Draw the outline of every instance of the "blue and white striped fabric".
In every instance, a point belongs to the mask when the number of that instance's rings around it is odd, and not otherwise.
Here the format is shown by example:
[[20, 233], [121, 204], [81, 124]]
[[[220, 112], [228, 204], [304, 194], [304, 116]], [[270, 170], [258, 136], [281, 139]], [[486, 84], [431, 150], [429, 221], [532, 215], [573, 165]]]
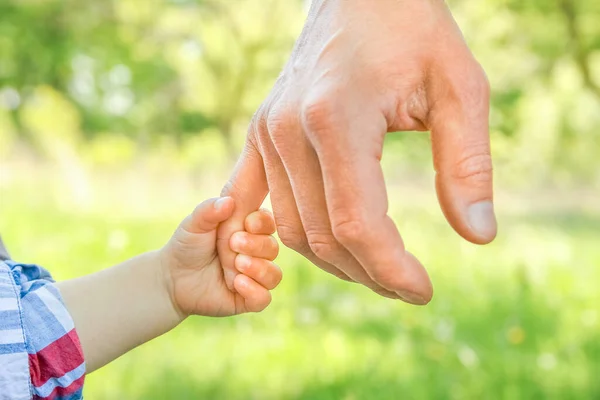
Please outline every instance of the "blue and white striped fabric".
[[27, 400], [31, 399], [74, 400], [82, 399], [82, 391], [85, 374], [85, 365], [81, 348], [72, 320], [50, 275], [46, 270], [36, 265], [16, 263], [8, 260], [0, 262], [0, 400]]
[[0, 261], [0, 381], [0, 399], [27, 400], [32, 399], [32, 392], [30, 385], [29, 358], [26, 349], [19, 299], [20, 294], [14, 282], [11, 269], [5, 262]]

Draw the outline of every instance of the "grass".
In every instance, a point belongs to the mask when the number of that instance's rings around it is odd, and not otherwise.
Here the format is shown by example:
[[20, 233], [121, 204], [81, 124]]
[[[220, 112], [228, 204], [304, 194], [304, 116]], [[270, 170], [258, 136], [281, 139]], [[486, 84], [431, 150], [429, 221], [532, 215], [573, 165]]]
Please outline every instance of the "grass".
[[[391, 184], [392, 212], [406, 238], [407, 246], [422, 259], [433, 277], [437, 295], [429, 306], [420, 309], [380, 298], [361, 287], [335, 280], [287, 250], [277, 260], [284, 270], [284, 281], [274, 294], [274, 302], [264, 313], [225, 319], [192, 318], [173, 331], [129, 353], [87, 378], [86, 398], [92, 400], [125, 399], [347, 399], [600, 399], [600, 268], [600, 214], [592, 210], [548, 208], [499, 208], [500, 235], [494, 244], [480, 248], [464, 242], [446, 226], [430, 192], [404, 191], [399, 184]], [[66, 279], [104, 268], [123, 259], [160, 246], [196, 201], [214, 194], [215, 184], [188, 183], [141, 175], [133, 171], [116, 174], [92, 174], [87, 206], [70, 190], [68, 182], [48, 171], [20, 169], [3, 169], [5, 176], [18, 173], [21, 178], [0, 180], [0, 231], [10, 246], [14, 259], [46, 265], [58, 279]]]

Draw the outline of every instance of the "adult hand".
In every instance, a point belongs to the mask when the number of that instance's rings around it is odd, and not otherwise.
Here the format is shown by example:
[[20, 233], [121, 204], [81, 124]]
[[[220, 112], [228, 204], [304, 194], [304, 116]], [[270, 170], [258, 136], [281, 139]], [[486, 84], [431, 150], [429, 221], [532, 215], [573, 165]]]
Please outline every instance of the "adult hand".
[[[406, 251], [397, 229], [388, 215], [388, 200], [380, 162], [385, 134], [392, 131], [431, 130], [437, 193], [442, 210], [452, 227], [467, 240], [481, 245], [492, 241], [497, 232], [492, 200], [492, 167], [488, 133], [489, 85], [484, 72], [469, 50], [444, 0], [314, 0], [309, 16], [291, 58], [271, 93], [256, 114], [250, 126], [245, 148], [234, 173], [221, 194], [236, 198], [236, 217], [220, 227], [219, 234], [223, 265], [233, 265], [234, 253], [226, 253], [230, 234], [242, 229], [244, 216], [259, 207], [269, 190], [280, 238], [285, 245], [297, 251], [323, 269], [341, 278], [358, 282], [387, 297], [399, 298], [414, 304], [426, 304], [432, 298], [432, 286], [425, 270], [415, 257]], [[227, 282], [232, 282], [236, 271], [226, 269]]]

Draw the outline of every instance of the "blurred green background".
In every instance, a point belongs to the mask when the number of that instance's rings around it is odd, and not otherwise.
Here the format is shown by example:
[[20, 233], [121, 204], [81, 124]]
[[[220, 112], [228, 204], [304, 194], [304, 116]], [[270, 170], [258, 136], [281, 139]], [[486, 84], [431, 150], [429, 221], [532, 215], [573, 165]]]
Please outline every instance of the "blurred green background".
[[[278, 260], [284, 271], [284, 282], [274, 293], [274, 302], [264, 313], [227, 319], [192, 318], [174, 331], [134, 351], [87, 378], [86, 399], [600, 399], [600, 31], [600, 2], [594, 0], [456, 0], [449, 2], [473, 51], [488, 72], [493, 91], [491, 127], [500, 233], [493, 245], [478, 247], [464, 242], [448, 227], [436, 203], [427, 134], [407, 133], [389, 135], [383, 162], [391, 201], [391, 211], [410, 249], [425, 263], [434, 281], [437, 295], [428, 307], [416, 308], [382, 299], [363, 288], [333, 279], [288, 250]], [[218, 194], [239, 151], [250, 116], [268, 92], [287, 57], [303, 23], [308, 3], [297, 0], [4, 0], [0, 2], [0, 231], [15, 259], [46, 265], [61, 280], [100, 270], [123, 259], [162, 246], [181, 219], [202, 199]]]

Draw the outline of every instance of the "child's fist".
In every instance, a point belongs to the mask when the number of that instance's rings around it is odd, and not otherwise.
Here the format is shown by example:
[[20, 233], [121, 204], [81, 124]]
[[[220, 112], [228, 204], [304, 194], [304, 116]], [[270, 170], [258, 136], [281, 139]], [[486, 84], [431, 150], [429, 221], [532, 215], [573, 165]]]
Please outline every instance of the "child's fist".
[[197, 206], [193, 213], [182, 222], [171, 239], [161, 251], [161, 257], [173, 303], [177, 310], [184, 316], [195, 314], [211, 316], [225, 316], [248, 312], [260, 312], [271, 303], [270, 291], [278, 285], [282, 276], [281, 270], [273, 262], [278, 253], [278, 242], [271, 236], [275, 230], [274, 220], [269, 211], [261, 210], [250, 214], [245, 221], [245, 231], [235, 233], [230, 240], [230, 246], [233, 251], [239, 253], [235, 260], [235, 267], [240, 273], [235, 279], [234, 284], [235, 292], [228, 289], [223, 277], [223, 271], [216, 249], [216, 227], [233, 215], [234, 203], [232, 198], [227, 197], [208, 200]]
[[277, 241], [272, 235], [275, 231], [275, 225], [272, 216], [268, 210], [259, 210], [249, 215], [245, 221], [245, 232], [238, 232], [233, 235], [230, 240], [230, 247], [234, 252], [238, 253], [235, 260], [235, 268], [243, 275], [236, 277], [234, 284], [235, 289], [239, 291], [244, 289], [238, 287], [240, 283], [245, 281], [245, 277], [251, 278], [265, 288], [270, 290], [276, 287], [281, 280], [282, 276], [281, 270], [272, 261], [277, 257], [279, 249]]

